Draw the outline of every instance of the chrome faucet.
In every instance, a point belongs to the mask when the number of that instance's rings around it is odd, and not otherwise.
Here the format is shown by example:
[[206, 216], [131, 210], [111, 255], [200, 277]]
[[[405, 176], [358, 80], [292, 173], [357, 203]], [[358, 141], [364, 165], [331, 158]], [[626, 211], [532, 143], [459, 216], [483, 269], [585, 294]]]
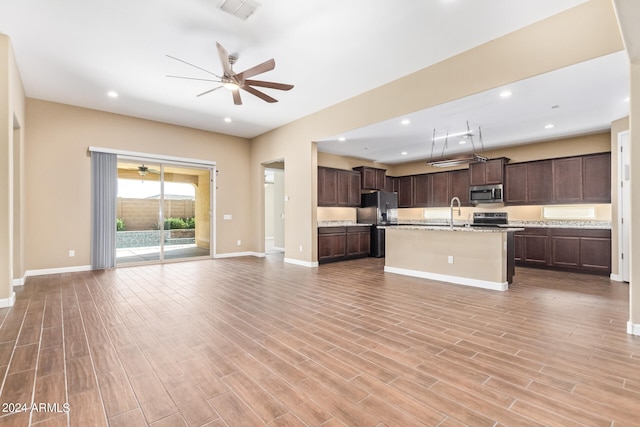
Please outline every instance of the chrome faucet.
[[450, 208], [450, 228], [453, 228], [453, 218], [454, 206], [454, 202], [457, 201], [458, 211], [458, 216], [462, 215], [461, 214], [461, 205], [460, 200], [458, 197], [454, 197], [451, 199]]

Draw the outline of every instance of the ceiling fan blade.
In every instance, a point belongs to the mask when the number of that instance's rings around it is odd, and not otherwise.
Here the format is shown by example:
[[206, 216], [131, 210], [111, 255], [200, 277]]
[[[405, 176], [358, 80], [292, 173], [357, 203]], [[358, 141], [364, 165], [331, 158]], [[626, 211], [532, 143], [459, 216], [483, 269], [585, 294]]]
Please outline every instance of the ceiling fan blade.
[[223, 68], [223, 72], [225, 76], [232, 76], [233, 74], [232, 68], [229, 59], [229, 55], [225, 48], [217, 42], [216, 43], [216, 44], [221, 64]]
[[275, 68], [275, 59], [271, 59], [248, 69], [240, 73], [237, 73], [236, 76], [241, 80], [272, 70]]
[[219, 83], [222, 81], [218, 80], [208, 79], [189, 77], [183, 76], [170, 75], [166, 75], [166, 77], [182, 79], [196, 80], [200, 81], [215, 82]]
[[190, 63], [181, 59], [174, 57], [170, 55], [165, 55], [168, 57], [175, 60], [183, 63], [190, 66], [205, 72], [214, 76], [220, 79], [221, 77], [210, 71]]
[[199, 97], [212, 92], [219, 89], [223, 87], [224, 86], [219, 86], [204, 92], [197, 95], [197, 97]]
[[232, 91], [233, 98], [235, 106], [236, 105], [242, 105], [242, 102], [239, 90], [238, 91], [237, 89]]
[[248, 85], [256, 86], [274, 89], [282, 90], [287, 91], [293, 88], [294, 85], [272, 82], [255, 80], [244, 80], [244, 83]]
[[279, 101], [274, 98], [273, 98], [266, 94], [250, 86], [245, 85], [240, 88], [258, 97], [267, 102], [272, 103], [278, 102]]

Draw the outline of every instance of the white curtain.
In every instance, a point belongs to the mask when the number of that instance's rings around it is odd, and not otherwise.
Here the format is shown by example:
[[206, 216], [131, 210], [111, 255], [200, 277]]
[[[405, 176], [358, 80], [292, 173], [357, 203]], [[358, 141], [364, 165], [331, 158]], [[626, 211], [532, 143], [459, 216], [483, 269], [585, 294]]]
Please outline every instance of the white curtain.
[[117, 187], [117, 155], [115, 154], [91, 151], [92, 173], [92, 229], [91, 262], [92, 269], [103, 269], [115, 267], [116, 251], [116, 209]]

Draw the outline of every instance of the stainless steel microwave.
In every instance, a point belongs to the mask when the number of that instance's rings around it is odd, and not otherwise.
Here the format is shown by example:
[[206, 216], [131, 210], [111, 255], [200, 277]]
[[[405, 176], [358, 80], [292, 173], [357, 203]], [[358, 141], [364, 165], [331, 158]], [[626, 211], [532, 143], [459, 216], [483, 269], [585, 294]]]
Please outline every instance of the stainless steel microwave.
[[487, 203], [503, 203], [503, 184], [494, 184], [496, 185], [472, 186], [469, 189], [469, 199], [472, 204]]

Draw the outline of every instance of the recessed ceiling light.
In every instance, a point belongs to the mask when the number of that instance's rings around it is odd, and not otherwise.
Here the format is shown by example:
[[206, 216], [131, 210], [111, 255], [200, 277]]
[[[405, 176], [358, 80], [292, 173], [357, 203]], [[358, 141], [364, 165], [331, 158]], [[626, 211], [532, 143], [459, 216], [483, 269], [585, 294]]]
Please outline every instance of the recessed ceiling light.
[[401, 122], [402, 125], [407, 125], [411, 123], [412, 122], [408, 119], [403, 119]]
[[500, 97], [503, 98], [509, 98], [512, 94], [513, 93], [509, 90], [504, 90], [500, 93]]
[[468, 141], [464, 139], [463, 139], [459, 141], [459, 144], [464, 144]]
[[342, 142], [346, 141], [346, 137], [342, 137], [344, 136], [340, 137], [339, 136], [338, 141]]
[[113, 98], [117, 98], [119, 96], [118, 93], [112, 90], [107, 93], [108, 97]]
[[224, 122], [229, 123], [233, 120], [229, 117], [225, 117], [224, 120]]
[[546, 124], [545, 127], [545, 129], [549, 129], [554, 128], [554, 124], [553, 124], [549, 123], [551, 124]]
[[406, 154], [407, 156], [408, 152], [404, 151], [400, 153], [402, 154], [401, 155], [405, 156]]

